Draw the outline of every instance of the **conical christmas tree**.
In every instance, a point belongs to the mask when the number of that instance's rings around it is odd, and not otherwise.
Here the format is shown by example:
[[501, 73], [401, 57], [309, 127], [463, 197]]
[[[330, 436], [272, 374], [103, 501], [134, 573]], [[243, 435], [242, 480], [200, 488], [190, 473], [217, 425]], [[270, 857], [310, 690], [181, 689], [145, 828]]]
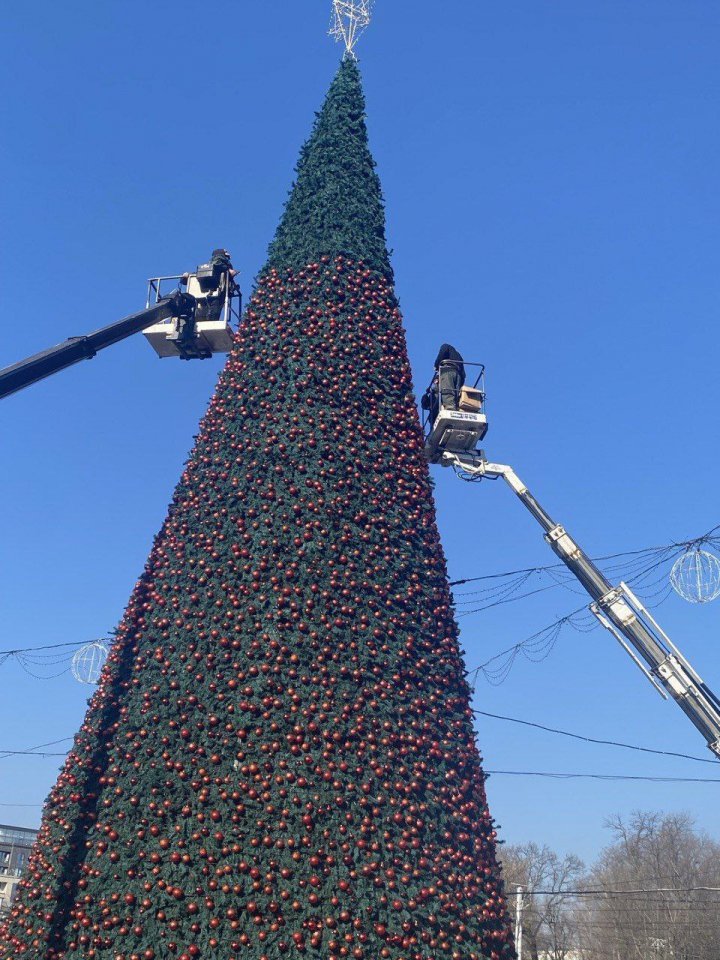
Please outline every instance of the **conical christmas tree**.
[[381, 189], [368, 148], [358, 65], [344, 60], [300, 159], [297, 182], [184, 475], [127, 610], [99, 688], [44, 812], [40, 836], [16, 905], [0, 934], [1, 960], [150, 960], [314, 958], [372, 960], [506, 960], [514, 955], [457, 636], [385, 238]]

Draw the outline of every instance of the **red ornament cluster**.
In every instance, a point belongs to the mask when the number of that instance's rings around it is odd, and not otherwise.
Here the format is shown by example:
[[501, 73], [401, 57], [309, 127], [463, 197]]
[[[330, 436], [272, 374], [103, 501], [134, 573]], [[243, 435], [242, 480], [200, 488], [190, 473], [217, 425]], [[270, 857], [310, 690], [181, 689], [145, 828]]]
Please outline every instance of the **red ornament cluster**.
[[387, 279], [339, 256], [296, 271], [268, 272], [258, 285], [161, 532], [134, 593], [85, 721], [45, 809], [40, 835], [16, 907], [0, 932], [0, 960], [194, 960], [305, 958], [372, 960], [509, 960], [514, 956], [464, 674], [436, 522], [399, 309]]

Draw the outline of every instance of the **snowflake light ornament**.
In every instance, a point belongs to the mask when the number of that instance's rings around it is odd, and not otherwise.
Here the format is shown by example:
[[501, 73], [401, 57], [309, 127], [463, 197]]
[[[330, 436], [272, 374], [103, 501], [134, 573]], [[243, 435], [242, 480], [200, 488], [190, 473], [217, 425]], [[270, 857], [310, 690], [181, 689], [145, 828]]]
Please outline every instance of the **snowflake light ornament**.
[[373, 0], [333, 0], [333, 14], [329, 33], [337, 40], [345, 43], [347, 55], [355, 57], [354, 49], [360, 36], [371, 22]]

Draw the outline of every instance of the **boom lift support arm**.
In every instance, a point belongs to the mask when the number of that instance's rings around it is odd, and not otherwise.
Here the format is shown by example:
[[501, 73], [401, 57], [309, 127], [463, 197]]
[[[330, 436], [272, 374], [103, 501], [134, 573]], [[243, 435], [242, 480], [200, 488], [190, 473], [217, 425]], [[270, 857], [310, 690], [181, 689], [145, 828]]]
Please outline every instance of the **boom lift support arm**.
[[81, 361], [95, 357], [98, 352], [123, 340], [157, 323], [174, 318], [186, 318], [192, 323], [196, 304], [195, 298], [181, 291], [177, 292], [142, 311], [83, 336], [72, 337], [61, 343], [21, 361], [0, 371], [0, 399], [18, 391]]
[[444, 450], [440, 462], [446, 466], [453, 466], [468, 479], [503, 478], [544, 530], [546, 542], [582, 585], [593, 600], [590, 608], [601, 624], [612, 633], [664, 699], [673, 698], [704, 737], [711, 751], [720, 757], [720, 700], [710, 689], [626, 584], [612, 585], [560, 524], [556, 523], [544, 510], [510, 466], [487, 462], [480, 451], [456, 452]]
[[[233, 336], [232, 320], [239, 321], [242, 302], [241, 290], [235, 280], [237, 272], [232, 266], [229, 252], [223, 248], [215, 248], [209, 261], [199, 265], [195, 271], [169, 277], [156, 277], [148, 280], [148, 297], [145, 309], [84, 336], [74, 337], [0, 371], [0, 399], [16, 392], [85, 359], [91, 359], [100, 351], [142, 331], [150, 344], [160, 357], [176, 357], [184, 360], [206, 359], [217, 353], [228, 353], [232, 346]], [[162, 281], [178, 281], [178, 289], [168, 295], [161, 292]]]

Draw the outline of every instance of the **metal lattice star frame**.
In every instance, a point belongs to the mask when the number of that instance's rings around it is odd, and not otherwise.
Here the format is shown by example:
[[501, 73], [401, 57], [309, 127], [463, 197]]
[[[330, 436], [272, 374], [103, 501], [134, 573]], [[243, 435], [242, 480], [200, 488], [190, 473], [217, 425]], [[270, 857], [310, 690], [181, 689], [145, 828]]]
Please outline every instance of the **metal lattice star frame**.
[[354, 57], [354, 49], [360, 36], [371, 22], [373, 0], [333, 0], [333, 14], [329, 33], [337, 40], [345, 43], [347, 53]]

